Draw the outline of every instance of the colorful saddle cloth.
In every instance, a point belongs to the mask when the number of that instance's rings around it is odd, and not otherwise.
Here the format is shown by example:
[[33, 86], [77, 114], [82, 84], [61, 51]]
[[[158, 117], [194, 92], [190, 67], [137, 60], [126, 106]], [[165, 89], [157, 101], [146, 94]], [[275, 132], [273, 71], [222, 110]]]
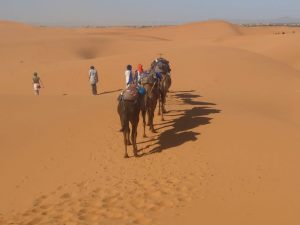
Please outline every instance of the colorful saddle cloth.
[[138, 91], [138, 86], [135, 84], [130, 84], [129, 87], [126, 88], [121, 94], [124, 100], [133, 101], [137, 99], [139, 94]]
[[156, 82], [157, 78], [156, 73], [153, 71], [146, 71], [142, 74], [141, 75], [140, 80], [142, 85], [147, 84], [152, 84]]

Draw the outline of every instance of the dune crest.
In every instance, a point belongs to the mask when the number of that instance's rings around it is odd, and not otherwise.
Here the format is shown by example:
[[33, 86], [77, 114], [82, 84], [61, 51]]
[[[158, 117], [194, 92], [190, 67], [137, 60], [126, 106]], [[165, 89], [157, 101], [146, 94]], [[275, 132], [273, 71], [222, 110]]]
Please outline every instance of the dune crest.
[[209, 21], [192, 23], [181, 25], [181, 27], [188, 29], [193, 29], [194, 31], [198, 31], [205, 35], [226, 36], [242, 35], [242, 33], [239, 26], [225, 21], [219, 20], [211, 20]]
[[17, 29], [26, 28], [33, 28], [33, 26], [29, 25], [28, 24], [19, 22], [11, 21], [0, 20], [0, 27], [3, 28]]

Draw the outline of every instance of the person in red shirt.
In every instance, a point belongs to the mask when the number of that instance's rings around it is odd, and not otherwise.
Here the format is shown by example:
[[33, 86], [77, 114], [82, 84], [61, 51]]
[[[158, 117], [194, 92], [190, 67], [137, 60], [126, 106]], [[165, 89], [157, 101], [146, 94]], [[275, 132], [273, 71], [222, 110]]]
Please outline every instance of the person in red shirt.
[[134, 80], [136, 84], [137, 82], [137, 84], [140, 83], [141, 76], [143, 73], [144, 72], [142, 64], [138, 64], [137, 69], [135, 72]]

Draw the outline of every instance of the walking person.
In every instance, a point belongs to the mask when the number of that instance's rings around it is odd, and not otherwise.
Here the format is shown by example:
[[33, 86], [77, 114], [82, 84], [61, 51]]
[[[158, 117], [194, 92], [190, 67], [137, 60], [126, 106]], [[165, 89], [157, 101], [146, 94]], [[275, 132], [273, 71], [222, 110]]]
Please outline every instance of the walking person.
[[37, 95], [37, 97], [40, 93], [40, 91], [39, 91], [41, 87], [45, 87], [44, 86], [41, 79], [40, 78], [37, 73], [38, 72], [34, 72], [32, 80], [33, 88], [35, 95]]
[[130, 84], [133, 83], [132, 67], [131, 65], [127, 65], [127, 68], [125, 72], [125, 76], [126, 88], [129, 87]]
[[93, 67], [95, 66], [90, 66], [89, 75], [89, 79], [92, 89], [92, 93], [93, 95], [97, 95], [97, 91], [98, 75], [97, 70]]

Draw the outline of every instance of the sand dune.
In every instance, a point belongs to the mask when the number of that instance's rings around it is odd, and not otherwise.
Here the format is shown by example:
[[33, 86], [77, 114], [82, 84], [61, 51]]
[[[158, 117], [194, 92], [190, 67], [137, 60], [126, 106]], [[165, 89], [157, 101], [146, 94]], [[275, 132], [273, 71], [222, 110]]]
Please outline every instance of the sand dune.
[[193, 23], [181, 25], [182, 28], [187, 30], [190, 29], [194, 31], [192, 32], [198, 31], [197, 35], [201, 35], [204, 36], [208, 35], [216, 37], [225, 36], [230, 36], [241, 35], [242, 33], [242, 29], [238, 26], [224, 21], [220, 21], [216, 20], [217, 21], [210, 21]]
[[[300, 92], [299, 29], [281, 27], [245, 28], [222, 21], [212, 21], [174, 26], [147, 28], [60, 28], [38, 27], [4, 21], [0, 25], [0, 100], [1, 104], [0, 119], [0, 175], [1, 179], [0, 198], [0, 224], [40, 225], [47, 224], [115, 224], [234, 224], [263, 224], [296, 225], [300, 222], [298, 205], [300, 184], [297, 178], [299, 173], [300, 121]], [[142, 138], [140, 126], [138, 132], [138, 147], [143, 157], [123, 159], [123, 148], [122, 135], [118, 132], [120, 125], [116, 110], [117, 97], [124, 85], [124, 68], [129, 63], [135, 67], [140, 62], [147, 68], [160, 53], [171, 62], [173, 84], [168, 96], [166, 122], [155, 118], [156, 134], [148, 133], [148, 138]], [[87, 77], [89, 65], [95, 65], [100, 75], [100, 95], [92, 97]], [[31, 85], [31, 78], [34, 71], [39, 73], [45, 85], [39, 97], [34, 96]]]

